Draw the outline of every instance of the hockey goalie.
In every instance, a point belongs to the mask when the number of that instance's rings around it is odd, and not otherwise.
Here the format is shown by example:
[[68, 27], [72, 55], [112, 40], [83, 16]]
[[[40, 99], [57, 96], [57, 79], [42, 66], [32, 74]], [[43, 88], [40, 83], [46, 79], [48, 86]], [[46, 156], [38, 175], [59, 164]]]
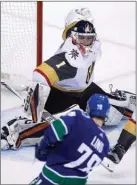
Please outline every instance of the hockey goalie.
[[[93, 19], [89, 8], [73, 9], [68, 15], [65, 21], [65, 27], [62, 36], [63, 42], [57, 51], [52, 57], [45, 61], [34, 70], [33, 76], [33, 80], [28, 89], [23, 108], [24, 116], [17, 115], [3, 126], [1, 130], [1, 149], [4, 150], [11, 149], [16, 150], [22, 146], [33, 146], [40, 142], [43, 136], [45, 130], [49, 125], [61, 112], [65, 114], [71, 110], [80, 108], [85, 111], [87, 102], [91, 95], [96, 93], [108, 96], [111, 106], [107, 121], [105, 119], [105, 125], [110, 127], [111, 126], [118, 125], [123, 117], [130, 119], [136, 107], [136, 95], [126, 91], [116, 90], [114, 93], [110, 87], [111, 93], [106, 92], [96, 84], [94, 82], [94, 73], [96, 61], [100, 58], [101, 54], [100, 47], [100, 42], [98, 38]], [[51, 114], [55, 116], [54, 118]]]

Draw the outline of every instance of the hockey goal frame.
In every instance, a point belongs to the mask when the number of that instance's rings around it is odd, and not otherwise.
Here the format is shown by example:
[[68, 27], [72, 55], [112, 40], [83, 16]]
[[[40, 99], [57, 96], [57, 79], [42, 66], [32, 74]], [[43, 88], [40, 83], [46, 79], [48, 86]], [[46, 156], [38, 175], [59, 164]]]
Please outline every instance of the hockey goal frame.
[[37, 4], [37, 35], [36, 44], [37, 48], [36, 46], [37, 50], [36, 53], [37, 57], [36, 55], [36, 61], [37, 59], [36, 64], [37, 66], [41, 64], [43, 59], [42, 55], [43, 57], [43, 3], [42, 1], [38, 1]]

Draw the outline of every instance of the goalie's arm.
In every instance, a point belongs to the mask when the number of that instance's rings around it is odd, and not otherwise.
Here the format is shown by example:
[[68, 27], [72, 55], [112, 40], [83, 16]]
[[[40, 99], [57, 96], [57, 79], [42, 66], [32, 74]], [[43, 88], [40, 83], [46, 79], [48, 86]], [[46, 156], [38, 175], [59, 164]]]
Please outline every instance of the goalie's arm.
[[46, 61], [44, 61], [44, 62], [35, 68], [33, 75], [33, 80], [42, 83], [44, 85], [52, 86], [56, 86], [58, 82], [66, 79], [73, 78], [75, 77], [77, 70], [78, 69], [70, 65], [68, 59], [66, 57], [67, 53], [66, 52], [62, 52], [62, 53], [57, 54], [53, 56]]

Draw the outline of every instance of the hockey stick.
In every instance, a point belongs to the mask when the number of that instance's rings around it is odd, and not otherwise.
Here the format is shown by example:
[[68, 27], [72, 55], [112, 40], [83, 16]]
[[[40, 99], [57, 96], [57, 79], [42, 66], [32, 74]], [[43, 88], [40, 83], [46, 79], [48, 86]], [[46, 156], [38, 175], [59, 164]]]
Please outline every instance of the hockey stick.
[[2, 85], [15, 95], [22, 100], [23, 100], [23, 96], [22, 98], [19, 93], [16, 91], [10, 86], [5, 82], [1, 81], [1, 85]]
[[52, 123], [52, 120], [53, 122], [56, 118], [46, 110], [44, 110], [44, 112], [42, 114], [42, 120], [46, 121], [50, 123]]

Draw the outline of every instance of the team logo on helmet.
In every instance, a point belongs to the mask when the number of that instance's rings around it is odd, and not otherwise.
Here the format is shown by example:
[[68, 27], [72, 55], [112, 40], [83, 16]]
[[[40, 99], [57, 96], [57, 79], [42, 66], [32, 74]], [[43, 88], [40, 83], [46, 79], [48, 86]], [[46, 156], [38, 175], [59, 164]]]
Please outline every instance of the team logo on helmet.
[[92, 27], [88, 24], [85, 25], [85, 31], [84, 29], [85, 33], [93, 32], [92, 31]]

